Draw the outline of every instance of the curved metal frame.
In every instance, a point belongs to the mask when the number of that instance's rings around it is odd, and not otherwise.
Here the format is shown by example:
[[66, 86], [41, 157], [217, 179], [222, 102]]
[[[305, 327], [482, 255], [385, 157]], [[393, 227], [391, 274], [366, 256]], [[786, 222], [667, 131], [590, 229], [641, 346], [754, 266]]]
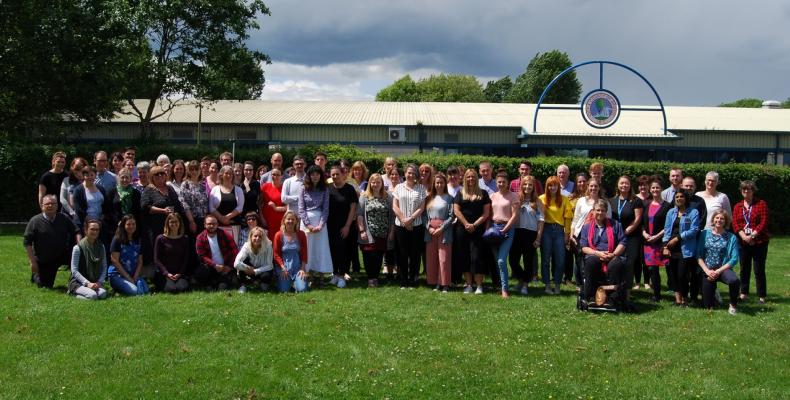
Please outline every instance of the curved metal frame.
[[[603, 76], [604, 64], [613, 65], [627, 70], [635, 74], [649, 87], [655, 96], [659, 104], [660, 108], [635, 108], [621, 107], [619, 112], [626, 111], [640, 111], [661, 112], [663, 120], [663, 129], [664, 135], [667, 135], [667, 119], [663, 102], [654, 87], [644, 76], [634, 69], [626, 65], [617, 62], [597, 60], [598, 61], [589, 61], [577, 64], [566, 69], [556, 76], [546, 87], [542, 93], [537, 103], [533, 123], [533, 132], [537, 132], [537, 121], [539, 112], [541, 108], [548, 109], [575, 110], [583, 108], [581, 104], [577, 107], [542, 107], [543, 100], [548, 92], [558, 80], [570, 72], [580, 67], [592, 64], [599, 64], [599, 86], [597, 90], [605, 90], [603, 84]], [[609, 127], [614, 126], [613, 122]], [[585, 122], [589, 123], [583, 118]]]

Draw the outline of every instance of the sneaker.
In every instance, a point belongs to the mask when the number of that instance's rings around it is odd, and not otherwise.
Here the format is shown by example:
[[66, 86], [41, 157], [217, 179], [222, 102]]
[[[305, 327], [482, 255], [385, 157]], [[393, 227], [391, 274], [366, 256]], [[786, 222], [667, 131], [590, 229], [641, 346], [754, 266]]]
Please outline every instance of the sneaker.
[[407, 288], [407, 286], [405, 285], [401, 285], [400, 288], [400, 290], [406, 290]]
[[735, 307], [731, 305], [730, 307], [729, 305], [729, 309], [728, 311], [730, 315], [736, 315], [737, 313], [737, 311]]
[[637, 284], [633, 286], [632, 290], [638, 290], [642, 287], [638, 284]]
[[523, 283], [524, 282], [519, 282], [519, 284], [514, 287], [513, 290], [515, 292], [521, 292], [522, 290], [525, 286]]
[[441, 287], [439, 287], [441, 286], [437, 284], [434, 288], [433, 291], [439, 291]]
[[644, 285], [644, 289], [648, 291], [652, 289], [651, 285], [646, 283]]
[[443, 293], [449, 293], [450, 287], [448, 286], [444, 286], [441, 291]]
[[551, 284], [548, 284], [545, 289], [545, 293], [550, 295], [554, 293]]
[[471, 285], [466, 285], [464, 288], [463, 293], [465, 294], [469, 294], [474, 292], [474, 290]]
[[477, 295], [479, 295], [483, 294], [483, 287], [478, 285], [474, 293]]
[[520, 294], [525, 296], [528, 295], [528, 290], [527, 286], [524, 286], [519, 290]]
[[346, 280], [342, 278], [339, 278], [337, 281], [337, 287], [342, 289], [346, 287]]
[[330, 281], [330, 285], [337, 285], [340, 278], [336, 275], [332, 275], [332, 277]]
[[766, 299], [764, 298], [759, 298], [758, 303], [760, 304], [764, 304], [766, 303]]
[[247, 292], [247, 289], [245, 285], [241, 285], [238, 290], [239, 295], [240, 294], [243, 294]]
[[561, 289], [559, 285], [558, 285], [554, 288], [553, 293], [555, 295], [560, 295], [561, 293]]
[[343, 280], [344, 278], [347, 282], [348, 281], [352, 280], [351, 276], [347, 273], [345, 275], [344, 273]]

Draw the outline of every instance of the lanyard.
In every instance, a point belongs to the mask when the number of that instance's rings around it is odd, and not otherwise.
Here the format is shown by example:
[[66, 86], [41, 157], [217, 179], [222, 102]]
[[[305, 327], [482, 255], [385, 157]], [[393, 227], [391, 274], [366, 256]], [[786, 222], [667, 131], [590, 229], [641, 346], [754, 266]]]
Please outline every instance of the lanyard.
[[621, 200], [619, 196], [617, 200], [618, 202], [618, 209], [617, 218], [618, 222], [622, 222], [622, 211], [625, 206], [628, 202], [628, 200], [627, 200], [621, 204]]
[[[745, 221], [745, 225], [746, 227], [750, 227], [750, 222], [752, 210], [752, 206], [747, 207], [745, 200], [744, 202], [744, 206], [742, 211], [743, 217]], [[746, 212], [747, 208], [748, 210], [748, 215]]]

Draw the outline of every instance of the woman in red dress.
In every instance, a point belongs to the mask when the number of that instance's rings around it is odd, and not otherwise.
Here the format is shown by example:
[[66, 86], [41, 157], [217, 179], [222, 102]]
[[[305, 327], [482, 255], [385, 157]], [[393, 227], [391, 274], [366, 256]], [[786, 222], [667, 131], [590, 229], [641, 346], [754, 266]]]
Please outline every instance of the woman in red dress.
[[274, 241], [274, 236], [280, 228], [282, 219], [287, 209], [281, 199], [281, 193], [283, 181], [282, 171], [276, 168], [271, 171], [271, 177], [270, 181], [261, 185], [260, 198], [260, 206], [261, 214], [266, 222], [268, 227], [267, 235], [270, 240]]

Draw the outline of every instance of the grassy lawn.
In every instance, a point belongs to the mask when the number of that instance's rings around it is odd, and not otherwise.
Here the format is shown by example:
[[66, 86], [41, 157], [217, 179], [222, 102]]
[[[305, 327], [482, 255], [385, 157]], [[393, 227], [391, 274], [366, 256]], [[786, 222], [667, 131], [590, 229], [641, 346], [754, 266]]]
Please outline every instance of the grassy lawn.
[[789, 290], [790, 239], [774, 239], [769, 250], [767, 305], [761, 305], [750, 299], [733, 318], [725, 310], [675, 309], [666, 295], [660, 305], [648, 305], [646, 292], [638, 293], [639, 314], [603, 315], [576, 312], [571, 288], [564, 288], [562, 296], [543, 296], [536, 286], [529, 297], [515, 295], [507, 302], [494, 295], [440, 294], [424, 288], [405, 291], [393, 286], [370, 290], [362, 287], [364, 278], [343, 291], [331, 288], [298, 295], [215, 293], [198, 292], [176, 296], [158, 294], [142, 298], [113, 297], [100, 303], [79, 301], [64, 295], [67, 273], [59, 272], [56, 291], [40, 290], [29, 284], [28, 266], [18, 233], [0, 236], [0, 382], [0, 398], [243, 398], [545, 398], [566, 399], [609, 398], [790, 398], [790, 348]]

